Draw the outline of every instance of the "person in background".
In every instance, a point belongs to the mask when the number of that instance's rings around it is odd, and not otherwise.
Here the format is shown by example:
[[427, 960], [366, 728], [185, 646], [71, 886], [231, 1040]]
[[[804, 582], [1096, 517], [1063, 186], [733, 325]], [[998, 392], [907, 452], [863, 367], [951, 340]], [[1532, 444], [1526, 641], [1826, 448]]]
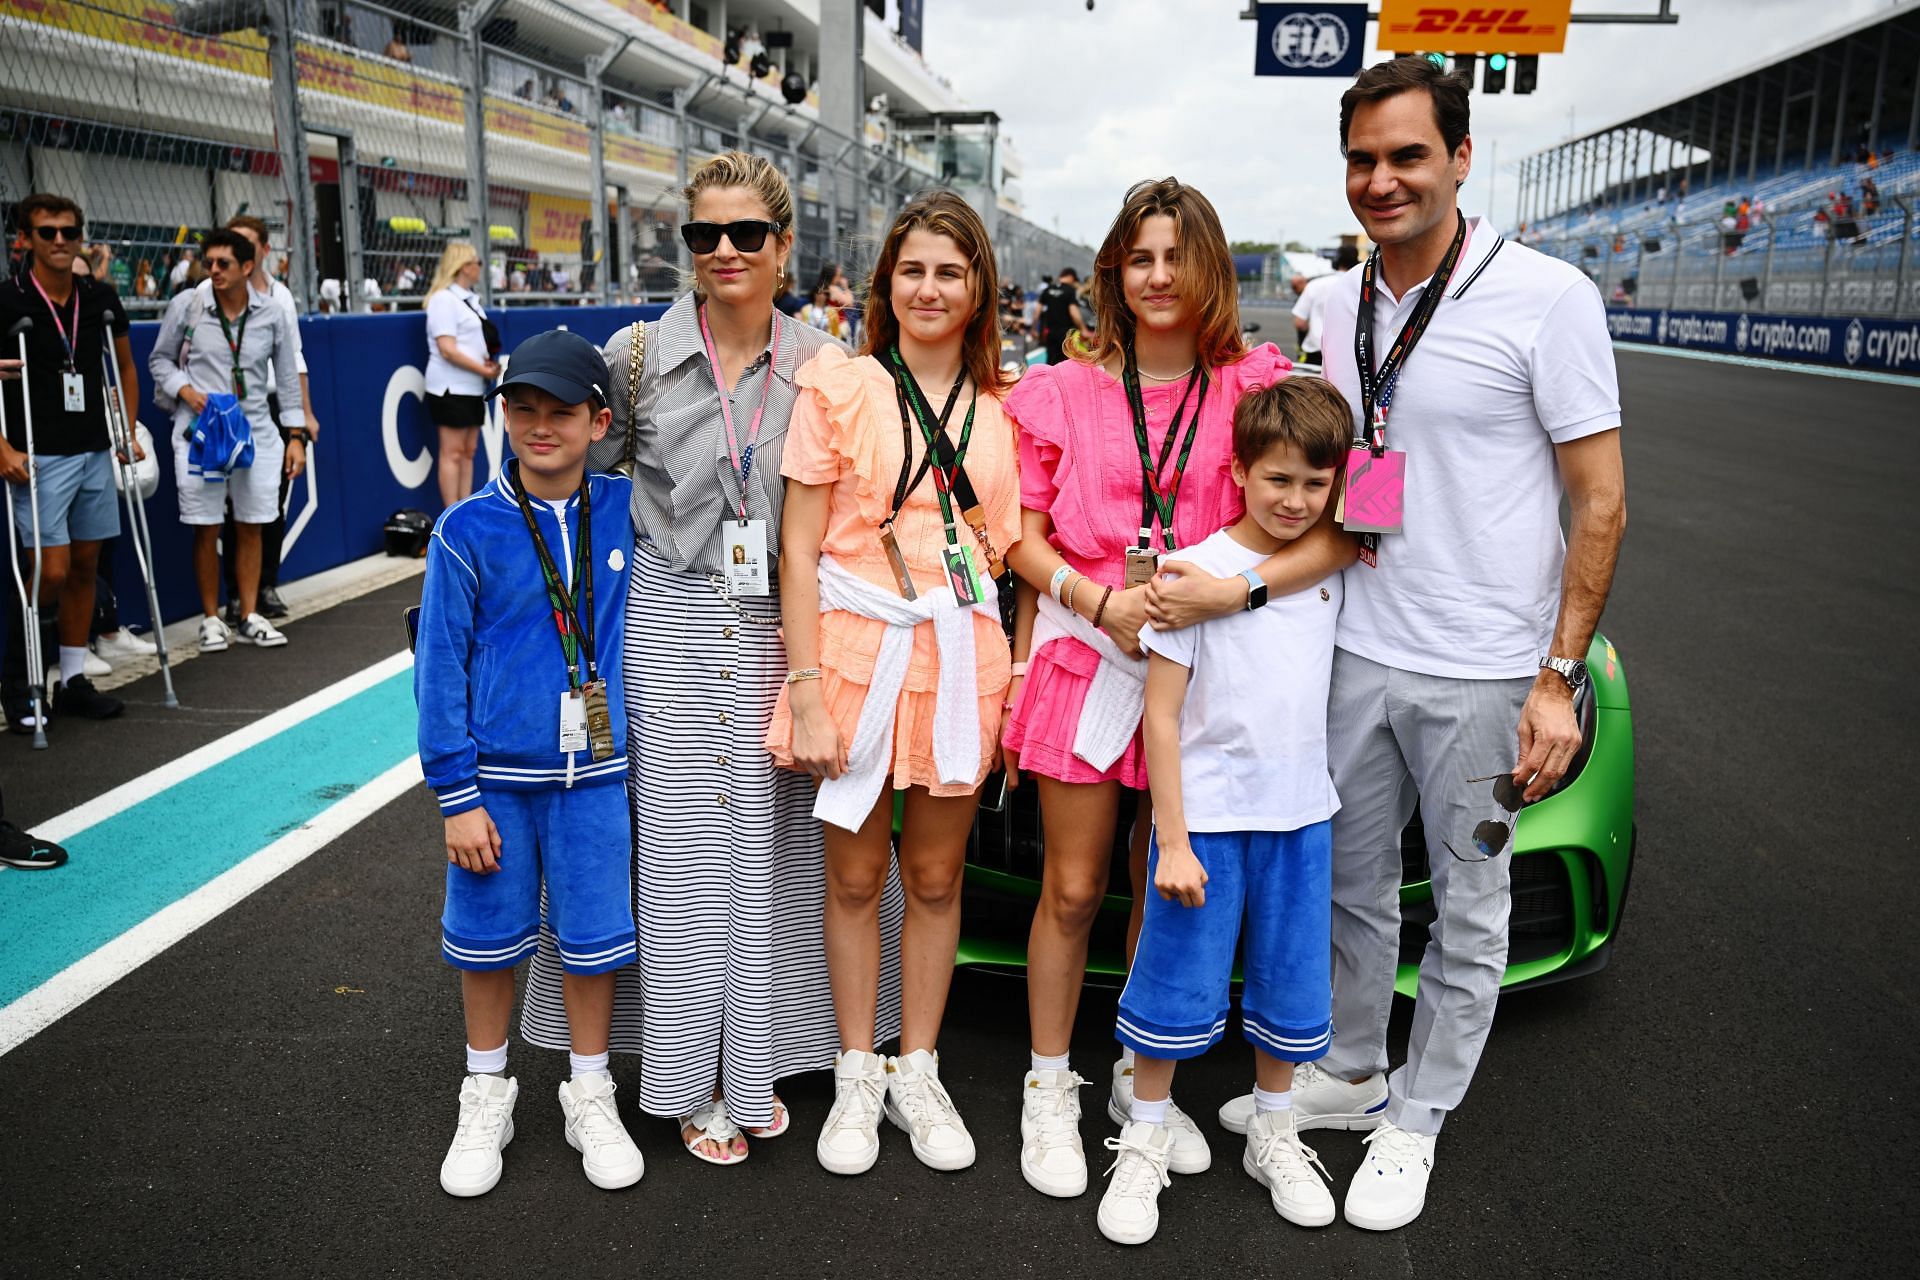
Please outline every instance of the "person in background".
[[177, 294], [191, 284], [197, 282], [195, 278], [195, 249], [191, 246], [183, 246], [168, 275], [167, 287], [169, 297]]
[[[290, 440], [297, 429], [302, 431], [311, 464], [311, 452], [317, 438], [318, 424], [313, 410], [308, 369], [300, 343], [297, 308], [290, 288], [271, 272], [269, 259], [272, 254], [265, 222], [250, 215], [236, 215], [225, 225], [246, 237], [255, 249], [254, 267], [249, 283], [255, 295], [266, 299], [287, 316], [293, 332], [302, 410], [307, 421], [304, 428], [281, 427], [281, 406], [276, 393], [268, 393], [267, 412], [284, 440]], [[273, 518], [262, 527], [259, 610], [269, 620], [284, 618], [289, 612], [278, 591], [282, 549], [285, 533], [285, 509], [293, 475], [284, 469]], [[228, 626], [238, 628], [237, 535], [230, 510], [222, 531], [224, 569], [229, 595]], [[274, 384], [274, 371], [269, 367], [269, 381]]]
[[1066, 358], [1066, 343], [1077, 334], [1091, 339], [1092, 334], [1080, 305], [1078, 290], [1079, 278], [1076, 270], [1069, 266], [1060, 271], [1055, 283], [1042, 293], [1040, 301], [1040, 324], [1042, 345], [1046, 348], [1048, 365], [1063, 363]]
[[151, 261], [147, 259], [142, 259], [138, 262], [134, 281], [133, 290], [135, 297], [144, 300], [154, 299], [158, 297], [159, 285], [153, 273]]
[[402, 63], [411, 63], [413, 59], [410, 48], [396, 33], [387, 43], [383, 50], [383, 56], [391, 60]]
[[[27, 376], [20, 379], [16, 345], [2, 352], [12, 375], [0, 381], [6, 401], [8, 437], [0, 441], [0, 478], [7, 483], [12, 529], [24, 550], [20, 573], [29, 582], [36, 553], [42, 582], [35, 621], [57, 641], [42, 651], [57, 654], [58, 681], [51, 690], [52, 714], [108, 719], [123, 712], [124, 703], [96, 689], [87, 674], [88, 634], [94, 611], [101, 544], [119, 533], [119, 505], [113, 474], [102, 352], [110, 346], [126, 396], [137, 397], [139, 384], [131, 352], [128, 316], [109, 282], [76, 273], [85, 225], [80, 207], [65, 196], [37, 192], [14, 205], [15, 224], [29, 236], [30, 269], [0, 284], [0, 334], [27, 318], [34, 324], [25, 336]], [[26, 672], [26, 618], [17, 596], [7, 597], [7, 644], [0, 688], [8, 729], [29, 734], [36, 728], [25, 686], [46, 680], [46, 672]], [[29, 391], [34, 433], [30, 454], [26, 434]], [[29, 489], [30, 468], [38, 503], [38, 527]], [[122, 406], [129, 422], [135, 416], [130, 402]]]
[[1333, 272], [1308, 281], [1299, 290], [1299, 297], [1292, 312], [1296, 328], [1301, 336], [1302, 363], [1316, 366], [1320, 365], [1325, 310], [1328, 300], [1339, 287], [1343, 274], [1358, 264], [1358, 253], [1355, 247], [1344, 245], [1336, 252]]
[[429, 348], [425, 382], [427, 412], [438, 429], [437, 474], [442, 506], [450, 507], [472, 492], [474, 461], [485, 410], [486, 383], [499, 376], [501, 367], [488, 337], [489, 322], [474, 290], [483, 267], [472, 243], [458, 239], [446, 245], [426, 295], [425, 307]]
[[[198, 638], [201, 653], [223, 651], [234, 640], [264, 648], [284, 646], [288, 638], [258, 611], [262, 527], [276, 515], [283, 471], [297, 476], [305, 467], [305, 416], [298, 379], [297, 338], [291, 316], [251, 288], [255, 251], [246, 235], [223, 228], [207, 235], [202, 251], [213, 287], [179, 294], [169, 305], [148, 361], [157, 393], [174, 401], [173, 437], [181, 523], [193, 527], [193, 564], [203, 612]], [[193, 438], [197, 422], [214, 394], [232, 395], [252, 441], [252, 464], [233, 467], [224, 475], [204, 465], [196, 471]], [[240, 626], [231, 631], [219, 616], [220, 571], [217, 542], [229, 494], [234, 508]], [[277, 391], [287, 436], [284, 442], [267, 409], [268, 389]]]

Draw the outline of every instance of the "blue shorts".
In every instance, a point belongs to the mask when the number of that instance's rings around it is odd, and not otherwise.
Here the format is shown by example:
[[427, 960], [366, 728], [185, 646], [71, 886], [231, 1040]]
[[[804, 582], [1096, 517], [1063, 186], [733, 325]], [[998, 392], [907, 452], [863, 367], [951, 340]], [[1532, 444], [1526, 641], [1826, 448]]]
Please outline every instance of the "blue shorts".
[[[1330, 937], [1331, 915], [1331, 824], [1325, 821], [1290, 832], [1190, 833], [1191, 849], [1209, 875], [1204, 906], [1186, 908], [1149, 889], [1137, 952], [1118, 1007], [1117, 1037], [1122, 1044], [1150, 1058], [1178, 1060], [1197, 1056], [1221, 1040], [1230, 1005], [1229, 990], [1236, 943], [1244, 936], [1242, 1027], [1249, 1042], [1274, 1058], [1301, 1063], [1323, 1057], [1331, 1038]], [[1149, 860], [1149, 882], [1160, 857], [1156, 837]]]
[[[118, 536], [120, 530], [118, 498], [110, 453], [104, 450], [80, 455], [36, 455], [34, 462], [39, 520], [38, 546], [59, 547], [78, 541], [100, 541]], [[36, 544], [29, 490], [10, 483], [6, 485], [12, 509], [14, 527], [23, 544], [30, 548]]]
[[636, 959], [636, 931], [633, 913], [631, 830], [625, 786], [615, 784], [566, 790], [514, 791], [482, 789], [483, 805], [500, 835], [499, 871], [483, 875], [448, 863], [443, 923], [442, 956], [455, 968], [478, 971], [508, 968], [535, 952], [539, 942], [542, 882], [546, 886], [550, 922], [566, 972], [597, 975], [630, 964]]

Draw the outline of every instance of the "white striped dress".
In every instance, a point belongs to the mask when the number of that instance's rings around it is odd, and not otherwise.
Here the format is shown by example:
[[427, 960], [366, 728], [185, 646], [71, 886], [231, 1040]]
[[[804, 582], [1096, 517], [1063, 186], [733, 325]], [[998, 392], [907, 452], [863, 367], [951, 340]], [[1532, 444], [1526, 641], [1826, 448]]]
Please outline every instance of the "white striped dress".
[[[640, 1107], [655, 1116], [684, 1116], [721, 1091], [737, 1124], [756, 1128], [771, 1124], [774, 1081], [797, 1072], [830, 1067], [839, 1047], [824, 952], [824, 858], [820, 823], [812, 817], [813, 784], [806, 776], [775, 768], [763, 742], [788, 667], [778, 631], [778, 597], [727, 599], [707, 571], [677, 569], [662, 547], [638, 543], [627, 609], [628, 646], [622, 660], [629, 707], [629, 791], [635, 827], [635, 915], [639, 927], [640, 963], [617, 972], [611, 1048], [641, 1054]], [[699, 376], [705, 381], [707, 411], [717, 421], [716, 393], [704, 366], [675, 383], [671, 362], [687, 340], [670, 315], [649, 332], [647, 374], [660, 388], [642, 402], [662, 448], [687, 443], [711, 460], [711, 443], [699, 429]], [[569, 1046], [557, 957], [545, 930], [528, 979], [521, 1024], [524, 1039], [556, 1049]], [[905, 904], [896, 874], [891, 875], [881, 904], [882, 970], [875, 1042], [897, 1033], [900, 1001], [898, 941]], [[775, 412], [783, 429], [792, 388], [776, 379], [756, 467], [756, 487], [775, 529], [779, 518]], [[619, 337], [609, 349], [618, 405], [624, 400], [625, 348]], [[758, 385], [748, 376], [736, 391], [736, 415], [744, 418], [758, 400]], [[691, 539], [706, 538], [705, 520]], [[767, 475], [776, 489], [758, 490]]]

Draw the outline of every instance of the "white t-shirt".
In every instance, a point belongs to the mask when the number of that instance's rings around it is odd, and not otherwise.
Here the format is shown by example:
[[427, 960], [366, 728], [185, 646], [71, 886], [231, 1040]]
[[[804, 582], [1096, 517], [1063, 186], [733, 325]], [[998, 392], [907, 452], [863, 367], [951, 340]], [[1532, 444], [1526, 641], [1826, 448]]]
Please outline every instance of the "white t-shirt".
[[1308, 321], [1301, 346], [1302, 352], [1315, 353], [1321, 351], [1325, 310], [1328, 299], [1340, 286], [1342, 275], [1335, 273], [1314, 278], [1305, 284], [1292, 311], [1293, 318]]
[[[291, 324], [295, 339], [296, 371], [303, 376], [309, 372], [301, 347], [298, 325], [299, 316], [296, 303], [289, 287], [279, 280], [270, 277], [268, 290], [263, 294], [256, 289], [254, 295], [264, 297], [285, 312]], [[269, 380], [273, 381], [272, 366], [269, 361]]]
[[472, 292], [457, 284], [451, 284], [430, 296], [425, 307], [429, 353], [425, 375], [425, 388], [428, 394], [476, 396], [486, 393], [487, 380], [479, 374], [452, 364], [439, 350], [438, 337], [453, 336], [457, 348], [465, 355], [483, 364], [489, 359], [481, 318], [483, 310]]
[[[1142, 647], [1188, 668], [1191, 674], [1180, 720], [1181, 790], [1188, 831], [1292, 831], [1328, 819], [1340, 806], [1328, 769], [1326, 740], [1329, 690], [1336, 624], [1341, 608], [1341, 580], [1337, 574], [1304, 591], [1271, 599], [1265, 607], [1210, 620], [1176, 631], [1141, 630]], [[1168, 558], [1188, 561], [1221, 578], [1260, 565], [1266, 555], [1244, 546], [1224, 530]]]
[[[1358, 563], [1345, 571], [1346, 597], [1338, 633], [1339, 648], [1398, 669], [1443, 677], [1481, 679], [1532, 677], [1548, 648], [1558, 607], [1564, 547], [1558, 509], [1564, 492], [1553, 447], [1621, 425], [1614, 357], [1601, 299], [1595, 286], [1571, 265], [1504, 239], [1482, 219], [1470, 219], [1471, 235], [1442, 304], [1404, 366], [1390, 408], [1387, 443], [1408, 455], [1402, 533], [1381, 536], [1377, 568]], [[1362, 414], [1354, 340], [1362, 268], [1355, 267], [1327, 302], [1323, 332], [1324, 374]], [[1424, 282], [1396, 300], [1380, 280], [1375, 302], [1375, 350], [1382, 359], [1426, 287]]]

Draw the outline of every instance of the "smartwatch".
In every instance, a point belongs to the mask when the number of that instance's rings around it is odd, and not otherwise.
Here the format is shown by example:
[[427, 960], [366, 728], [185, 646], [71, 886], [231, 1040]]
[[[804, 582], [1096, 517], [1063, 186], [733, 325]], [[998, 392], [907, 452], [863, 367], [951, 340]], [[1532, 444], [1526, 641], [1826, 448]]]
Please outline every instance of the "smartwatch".
[[1246, 579], [1249, 585], [1248, 594], [1244, 608], [1249, 611], [1256, 610], [1266, 604], [1268, 599], [1268, 588], [1256, 569], [1246, 569], [1239, 575]]

